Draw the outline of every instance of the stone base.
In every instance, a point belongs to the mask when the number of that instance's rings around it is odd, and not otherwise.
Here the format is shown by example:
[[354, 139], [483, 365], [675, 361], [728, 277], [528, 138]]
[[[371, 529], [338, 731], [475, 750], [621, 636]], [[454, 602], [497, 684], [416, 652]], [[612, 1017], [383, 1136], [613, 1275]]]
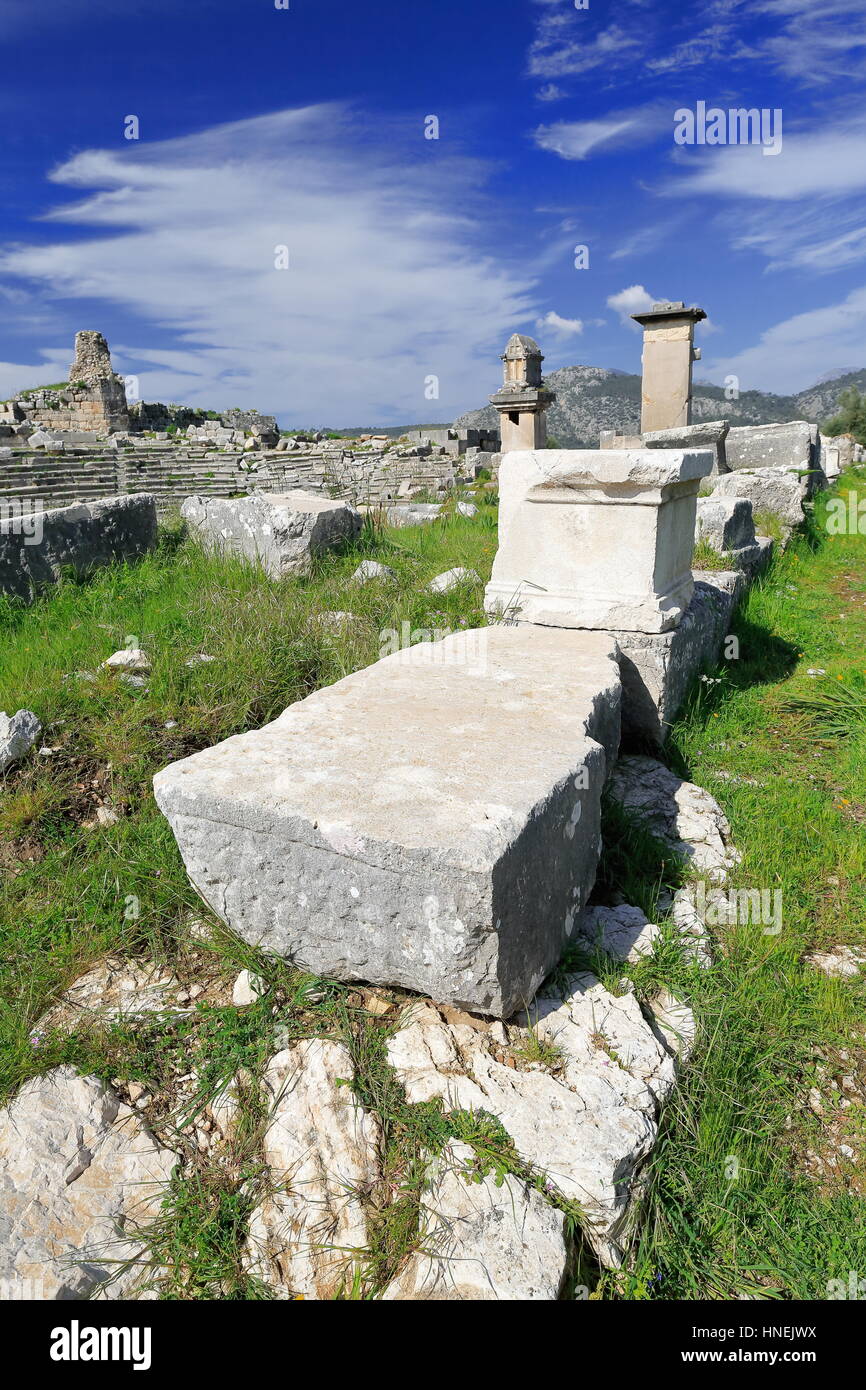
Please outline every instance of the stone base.
[[696, 572], [694, 596], [680, 624], [674, 631], [657, 635], [622, 631], [611, 633], [619, 645], [622, 686], [622, 734], [661, 745], [695, 677], [706, 666], [716, 661], [727, 633], [732, 612], [746, 584], [742, 572]]
[[593, 883], [600, 846], [600, 799], [606, 773], [618, 747], [620, 686], [614, 645], [608, 634], [494, 626], [401, 651], [290, 707], [278, 720], [258, 731], [239, 736], [164, 769], [155, 779], [156, 800], [172, 826], [191, 879], [210, 906], [243, 938], [320, 975], [405, 987], [470, 1010], [506, 1018], [530, 999], [561, 954]]

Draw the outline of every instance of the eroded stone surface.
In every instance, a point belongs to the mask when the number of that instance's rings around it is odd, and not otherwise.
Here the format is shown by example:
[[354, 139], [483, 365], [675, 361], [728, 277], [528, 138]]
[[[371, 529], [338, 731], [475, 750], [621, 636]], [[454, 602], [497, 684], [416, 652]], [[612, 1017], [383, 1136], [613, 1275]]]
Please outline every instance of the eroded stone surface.
[[506, 1016], [530, 998], [558, 959], [593, 883], [600, 846], [600, 795], [619, 737], [619, 680], [613, 645], [605, 634], [496, 626], [403, 650], [299, 702], [266, 728], [231, 739], [161, 771], [154, 780], [157, 799], [176, 835], [188, 872], [207, 902], [238, 934], [319, 974], [399, 986], [480, 1012]]
[[164, 1011], [178, 1012], [175, 999], [181, 984], [171, 972], [156, 965], [114, 956], [110, 956], [77, 979], [41, 1018], [36, 1026], [36, 1032], [43, 1033], [56, 1028], [71, 1028], [101, 1020], [106, 1022], [122, 1018], [130, 1019]]
[[564, 1235], [564, 1216], [543, 1197], [509, 1174], [499, 1183], [491, 1174], [479, 1181], [474, 1176], [474, 1151], [466, 1145], [452, 1140], [430, 1168], [422, 1201], [419, 1247], [383, 1295], [384, 1300], [476, 1300], [551, 1301], [559, 1297], [568, 1262], [568, 1252]]
[[273, 1194], [253, 1212], [249, 1227], [247, 1264], [250, 1271], [283, 1295], [329, 1300], [352, 1283], [353, 1273], [362, 1264], [368, 1237], [362, 1196], [374, 1186], [379, 1176], [378, 1149], [381, 1138], [377, 1121], [359, 1105], [349, 1085], [354, 1069], [346, 1047], [320, 1038], [293, 1045], [276, 1055], [268, 1065], [263, 1082], [270, 1115], [264, 1142], [264, 1158], [272, 1170]]
[[61, 1067], [27, 1083], [7, 1108], [0, 1112], [0, 1282], [6, 1299], [80, 1299], [90, 1296], [107, 1280], [113, 1279], [104, 1292], [108, 1298], [124, 1298], [145, 1275], [143, 1248], [134, 1233], [156, 1217], [176, 1160], [174, 1154], [158, 1145], [134, 1111], [121, 1102], [113, 1090], [94, 1077], [80, 1076], [72, 1067]]

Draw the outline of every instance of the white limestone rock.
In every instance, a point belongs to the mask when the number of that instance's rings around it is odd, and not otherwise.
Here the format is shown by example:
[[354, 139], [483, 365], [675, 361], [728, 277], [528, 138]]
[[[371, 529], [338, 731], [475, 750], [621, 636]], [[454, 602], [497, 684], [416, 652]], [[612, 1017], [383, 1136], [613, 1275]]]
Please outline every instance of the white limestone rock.
[[576, 923], [575, 936], [618, 960], [635, 963], [644, 957], [652, 954], [660, 935], [659, 927], [647, 919], [642, 910], [627, 903], [611, 907], [599, 905], [586, 908]]
[[412, 1006], [405, 1024], [390, 1041], [387, 1054], [412, 1103], [440, 1097], [448, 1109], [483, 1110], [497, 1117], [512, 1138], [521, 1157], [545, 1172], [559, 1193], [581, 1204], [587, 1237], [603, 1263], [615, 1267], [621, 1260], [630, 1196], [640, 1168], [657, 1137], [659, 1105], [667, 1098], [675, 1078], [675, 1061], [644, 1018], [635, 996], [614, 997], [589, 972], [569, 976], [560, 993], [537, 998], [525, 1022], [559, 1052], [561, 1063], [556, 1076], [542, 1069], [514, 1070], [491, 1055], [488, 1036], [465, 1024], [447, 1025], [430, 1005]]
[[345, 541], [354, 539], [361, 530], [361, 515], [348, 503], [301, 491], [291, 491], [280, 494], [254, 493], [246, 497], [232, 499], [191, 496], [181, 506], [181, 515], [207, 549], [237, 554], [259, 563], [274, 578], [309, 575], [316, 557]]
[[650, 1010], [653, 1016], [652, 1025], [672, 1056], [682, 1064], [686, 1063], [691, 1056], [697, 1037], [697, 1025], [693, 1011], [666, 989], [662, 989], [648, 1001]]
[[42, 726], [36, 715], [31, 711], [23, 709], [11, 717], [0, 711], [0, 776], [12, 765], [23, 760], [35, 745], [42, 732]]
[[108, 956], [77, 979], [72, 984], [37, 1022], [34, 1031], [37, 1035], [55, 1029], [68, 1029], [83, 1025], [106, 1024], [119, 1019], [135, 1019], [146, 1015], [163, 1012], [181, 1013], [174, 1003], [181, 984], [173, 973], [159, 965], [118, 956]]
[[508, 1174], [500, 1183], [491, 1174], [479, 1181], [473, 1171], [474, 1151], [467, 1145], [452, 1140], [431, 1166], [422, 1200], [418, 1249], [383, 1295], [383, 1300], [461, 1300], [552, 1301], [558, 1298], [567, 1269], [568, 1251], [564, 1235], [564, 1217], [543, 1196]]
[[648, 830], [701, 874], [706, 874], [714, 883], [722, 883], [741, 856], [731, 844], [731, 828], [720, 806], [707, 791], [680, 778], [661, 763], [642, 754], [621, 758], [614, 767], [609, 791], [614, 800], [645, 823]]
[[377, 1121], [359, 1105], [349, 1085], [338, 1083], [351, 1080], [354, 1068], [345, 1046], [324, 1039], [299, 1042], [276, 1055], [267, 1066], [263, 1084], [269, 1107], [269, 1119], [264, 1141], [264, 1158], [272, 1170], [273, 1194], [255, 1209], [250, 1220], [246, 1264], [251, 1272], [287, 1298], [298, 1296], [320, 1300], [334, 1298], [342, 1289], [351, 1287], [354, 1272], [361, 1265], [368, 1242], [367, 1223], [361, 1193], [372, 1188], [379, 1178], [378, 1149], [381, 1138]]
[[471, 1010], [503, 1017], [530, 999], [560, 956], [594, 880], [600, 845], [600, 796], [619, 738], [619, 679], [614, 645], [606, 635], [528, 627], [495, 626], [409, 647], [304, 699], [262, 730], [235, 737], [160, 771], [154, 783], [157, 802], [173, 828], [190, 877], [212, 909], [246, 940], [319, 975], [404, 987]]
[[113, 670], [132, 672], [148, 672], [150, 668], [150, 660], [146, 653], [140, 649], [129, 648], [117, 651], [102, 663], [102, 667]]
[[390, 567], [372, 560], [364, 560], [357, 568], [351, 577], [350, 582], [356, 584], [361, 585], [373, 582], [393, 582], [396, 578], [396, 574]]
[[237, 1007], [243, 1007], [253, 1003], [264, 994], [264, 987], [260, 978], [248, 969], [243, 969], [234, 981], [232, 992], [232, 1003]]
[[87, 1298], [116, 1275], [104, 1292], [111, 1299], [128, 1297], [146, 1273], [144, 1250], [134, 1233], [156, 1217], [177, 1157], [159, 1146], [133, 1110], [121, 1102], [112, 1089], [94, 1077], [80, 1076], [72, 1067], [62, 1067], [28, 1082], [0, 1116], [0, 1284], [7, 1299], [69, 1300]]
[[436, 593], [449, 593], [463, 585], [482, 583], [480, 577], [474, 569], [462, 567], [457, 567], [436, 576], [430, 582], [427, 588]]
[[467, 518], [471, 518], [477, 515], [478, 509], [476, 504], [466, 501], [459, 501], [456, 505], [456, 512], [460, 515]]
[[805, 957], [806, 962], [829, 978], [845, 979], [857, 977], [866, 961], [866, 953], [855, 950], [846, 945], [839, 945], [828, 951], [813, 952]]

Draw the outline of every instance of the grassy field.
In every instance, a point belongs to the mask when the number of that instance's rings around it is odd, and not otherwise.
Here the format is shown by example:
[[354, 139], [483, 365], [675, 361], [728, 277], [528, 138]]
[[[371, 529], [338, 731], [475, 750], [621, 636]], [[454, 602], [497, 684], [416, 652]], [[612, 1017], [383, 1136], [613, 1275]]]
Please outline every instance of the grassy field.
[[[332, 1036], [347, 1042], [357, 1066], [359, 1092], [384, 1125], [389, 1199], [377, 1205], [369, 1264], [348, 1296], [372, 1296], [395, 1267], [415, 1231], [422, 1154], [456, 1134], [472, 1143], [481, 1163], [535, 1180], [494, 1122], [407, 1103], [384, 1061], [384, 1035], [394, 1018], [371, 1016], [357, 990], [312, 980], [275, 961], [264, 961], [213, 922], [207, 941], [190, 928], [208, 915], [188, 883], [173, 839], [151, 796], [151, 776], [165, 763], [272, 718], [292, 701], [378, 658], [384, 631], [455, 629], [484, 622], [478, 584], [436, 598], [424, 590], [433, 574], [463, 564], [487, 579], [495, 547], [495, 507], [480, 507], [479, 516], [399, 531], [368, 527], [357, 547], [323, 561], [312, 579], [278, 584], [242, 564], [207, 558], [169, 525], [157, 553], [136, 567], [104, 571], [87, 584], [68, 583], [29, 609], [0, 607], [0, 709], [33, 708], [45, 726], [47, 753], [8, 775], [0, 795], [0, 1092], [7, 1097], [25, 1078], [65, 1061], [172, 1096], [178, 1079], [196, 1071], [199, 1108], [240, 1070], [251, 1078], [231, 1164], [214, 1165], [190, 1148], [187, 1129], [165, 1110], [163, 1125], [188, 1159], [152, 1240], [155, 1260], [174, 1270], [170, 1297], [264, 1297], [239, 1266], [239, 1245], [260, 1171], [261, 1124], [254, 1081], [268, 1058], [277, 1024], [291, 1037]], [[663, 1123], [632, 1268], [593, 1279], [595, 1297], [631, 1299], [826, 1297], [827, 1280], [866, 1270], [866, 1226], [861, 1213], [866, 1131], [866, 1014], [863, 983], [830, 981], [802, 962], [805, 951], [843, 943], [866, 947], [866, 536], [827, 536], [820, 503], [813, 523], [752, 591], [735, 624], [740, 654], [701, 684], [672, 732], [666, 759], [721, 800], [743, 855], [737, 884], [783, 892], [783, 931], [772, 937], [755, 927], [720, 928], [716, 966], [700, 972], [673, 949], [630, 970], [640, 993], [662, 980], [692, 1001], [700, 1022], [699, 1048]], [[185, 989], [204, 988], [192, 1012], [174, 1023], [33, 1032], [38, 1019], [69, 983], [108, 953], [161, 962]], [[655, 846], [610, 814], [602, 884], [647, 904], [672, 866], [658, 866]], [[132, 637], [152, 658], [146, 690], [126, 686], [99, 664]], [[264, 998], [241, 1012], [230, 1005], [231, 981], [247, 965], [264, 976]], [[394, 585], [350, 589], [345, 581], [364, 557], [380, 559], [397, 573]], [[361, 620], [344, 631], [328, 631], [316, 617], [326, 610], [350, 610]], [[93, 823], [102, 804], [119, 815], [110, 827]]]

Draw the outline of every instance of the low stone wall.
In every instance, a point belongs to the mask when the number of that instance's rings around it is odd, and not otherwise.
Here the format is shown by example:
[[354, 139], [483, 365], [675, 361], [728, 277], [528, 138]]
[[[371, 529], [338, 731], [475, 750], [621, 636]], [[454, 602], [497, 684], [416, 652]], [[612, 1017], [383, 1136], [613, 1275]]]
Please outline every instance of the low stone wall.
[[105, 498], [99, 501], [39, 513], [19, 512], [0, 519], [0, 592], [30, 602], [42, 587], [56, 583], [66, 568], [81, 576], [112, 562], [138, 559], [154, 547], [157, 535], [157, 516], [155, 499], [146, 493], [132, 496]]

